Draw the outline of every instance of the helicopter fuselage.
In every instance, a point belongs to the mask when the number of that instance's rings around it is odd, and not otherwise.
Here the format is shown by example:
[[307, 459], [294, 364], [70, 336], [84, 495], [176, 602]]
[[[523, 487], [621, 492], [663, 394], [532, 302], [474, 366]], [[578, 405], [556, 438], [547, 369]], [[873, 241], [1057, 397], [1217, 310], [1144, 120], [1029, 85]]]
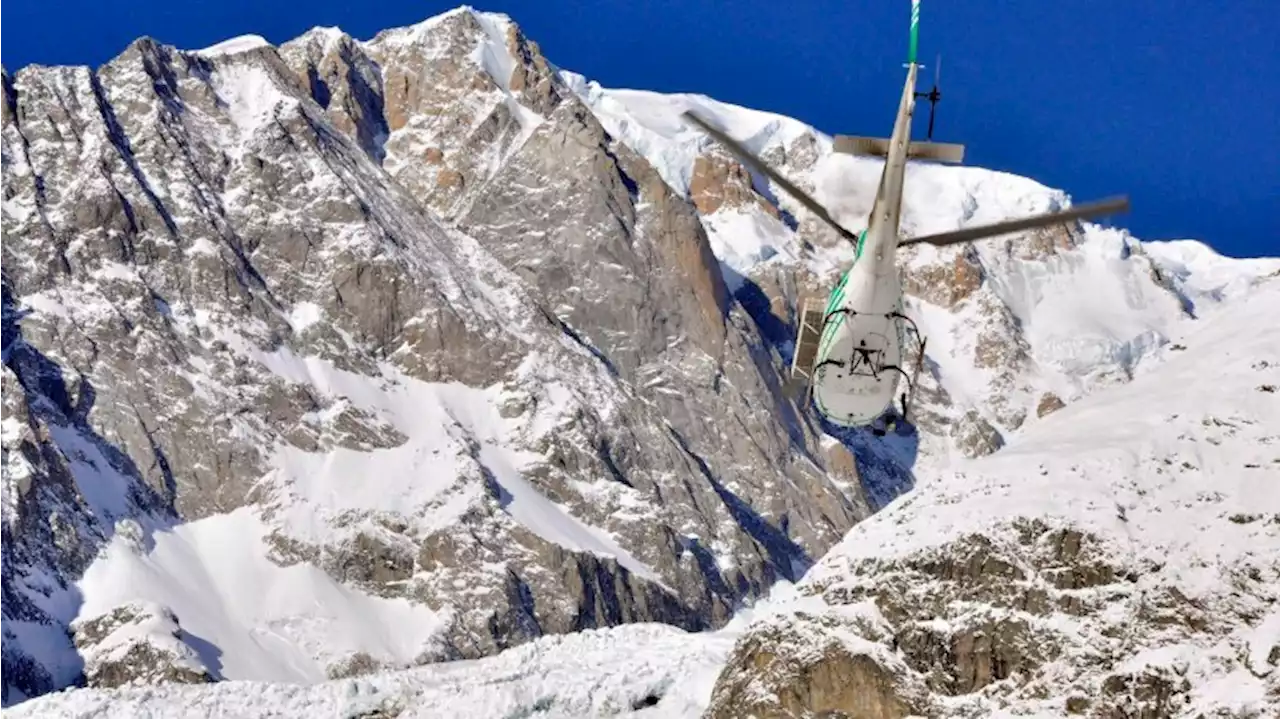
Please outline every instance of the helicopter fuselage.
[[857, 260], [834, 288], [828, 300], [818, 353], [812, 375], [812, 397], [817, 409], [833, 423], [843, 426], [858, 426], [873, 423], [892, 403], [898, 388], [905, 336], [901, 319], [902, 305], [900, 284], [896, 272], [881, 274], [874, 272], [874, 262]]
[[830, 293], [824, 315], [820, 342], [812, 373], [812, 397], [817, 409], [833, 423], [844, 426], [862, 426], [873, 422], [893, 403], [901, 376], [905, 334], [901, 280], [895, 258], [898, 243], [905, 167], [907, 161], [918, 64], [910, 63], [874, 205], [865, 231], [859, 236], [854, 262]]

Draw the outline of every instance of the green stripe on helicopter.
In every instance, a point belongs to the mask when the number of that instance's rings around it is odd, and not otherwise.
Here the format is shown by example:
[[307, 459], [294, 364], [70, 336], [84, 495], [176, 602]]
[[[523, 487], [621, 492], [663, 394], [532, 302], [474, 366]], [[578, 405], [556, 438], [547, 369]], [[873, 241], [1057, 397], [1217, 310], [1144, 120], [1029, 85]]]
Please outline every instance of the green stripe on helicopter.
[[920, 13], [920, 0], [912, 0], [911, 22], [910, 27], [909, 64], [915, 64], [917, 56], [918, 34], [918, 28]]
[[815, 362], [822, 362], [825, 358], [825, 354], [834, 338], [836, 332], [845, 320], [845, 314], [841, 314], [826, 324], [826, 318], [837, 308], [844, 298], [844, 293], [851, 271], [863, 252], [867, 232], [865, 228], [859, 235], [855, 250], [855, 257], [849, 268], [842, 276], [831, 292], [824, 314], [824, 323], [818, 351]]
[[851, 264], [850, 269], [845, 272], [830, 293], [828, 302], [824, 313], [824, 317], [834, 311], [844, 296], [844, 290], [848, 281], [849, 273], [853, 266], [861, 256], [867, 232], [865, 228], [859, 235], [855, 251], [854, 263]]

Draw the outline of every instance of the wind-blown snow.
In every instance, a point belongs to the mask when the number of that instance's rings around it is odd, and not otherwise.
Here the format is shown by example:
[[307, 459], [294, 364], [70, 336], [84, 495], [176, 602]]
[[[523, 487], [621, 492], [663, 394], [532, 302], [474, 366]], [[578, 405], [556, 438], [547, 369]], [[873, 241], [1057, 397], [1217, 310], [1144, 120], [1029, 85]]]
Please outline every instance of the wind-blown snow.
[[[1075, 245], [1028, 257], [1010, 251], [1010, 237], [989, 239], [966, 248], [913, 246], [898, 251], [905, 271], [948, 269], [960, 252], [973, 252], [983, 273], [984, 293], [1006, 307], [1011, 318], [1001, 320], [1003, 309], [972, 299], [944, 308], [913, 297], [906, 310], [930, 341], [929, 358], [958, 415], [972, 409], [1007, 438], [1048, 392], [1068, 402], [1141, 371], [1159, 354], [1187, 318], [1188, 299], [1197, 309], [1246, 295], [1255, 278], [1280, 269], [1280, 260], [1237, 260], [1221, 257], [1199, 242], [1141, 243], [1125, 231], [1085, 222]], [[845, 227], [854, 233], [866, 227], [883, 164], [882, 159], [834, 153], [830, 136], [797, 120], [719, 102], [705, 96], [610, 89], [563, 69], [559, 74], [615, 138], [642, 154], [677, 193], [688, 197], [695, 160], [717, 145], [703, 132], [679, 117], [691, 109], [730, 134], [814, 196]], [[1021, 176], [981, 168], [909, 162], [904, 187], [903, 235], [908, 237], [980, 225], [1062, 209], [1072, 204], [1066, 193]], [[778, 267], [803, 269], [829, 283], [853, 260], [849, 243], [803, 249], [796, 231], [754, 202], [724, 207], [700, 217], [729, 289], [736, 291]], [[1032, 365], [1021, 371], [1020, 386], [996, 385], [1001, 359], [975, 362], [982, 333], [1022, 335]], [[787, 212], [802, 216], [798, 203], [760, 176], [752, 176], [755, 190]], [[998, 412], [991, 407], [996, 400], [1011, 409]]]
[[504, 14], [477, 12], [467, 7], [482, 29], [482, 35], [470, 57], [478, 65], [495, 81], [505, 96], [504, 101], [521, 127], [521, 131], [511, 147], [509, 154], [519, 149], [546, 119], [522, 104], [511, 88], [511, 79], [517, 63], [508, 46], [507, 38], [513, 24], [510, 18]]
[[304, 301], [296, 304], [292, 309], [288, 317], [291, 326], [294, 332], [301, 332], [321, 321], [324, 316], [323, 309], [315, 303]]
[[[680, 116], [690, 110], [716, 124], [757, 154], [790, 142], [806, 133], [813, 133], [813, 129], [792, 118], [733, 105], [695, 94], [665, 94], [639, 90], [607, 89], [577, 73], [561, 70], [560, 77], [591, 108], [607, 132], [645, 157], [668, 184], [680, 194], [688, 195], [694, 160], [714, 143], [702, 130], [684, 121]], [[830, 139], [819, 134], [819, 140], [829, 145]]]
[[742, 277], [758, 266], [774, 258], [780, 262], [793, 262], [797, 260], [794, 238], [780, 220], [766, 213], [733, 209], [714, 213], [703, 220], [713, 252], [719, 260], [730, 271], [723, 274], [730, 291], [737, 291], [743, 284]]
[[[1088, 224], [1081, 245], [1037, 260], [1014, 258], [998, 240], [976, 246], [992, 290], [1010, 309], [1037, 360], [1034, 393], [1048, 388], [1069, 399], [1091, 387], [1099, 368], [1132, 370], [1173, 337], [1189, 346], [1127, 387], [1073, 405], [1032, 428], [995, 457], [951, 469], [854, 531], [816, 577], [851, 558], [901, 554], [997, 525], [1011, 516], [1044, 516], [1128, 540], [1135, 526], [1142, 553], [1178, 559], [1168, 569], [1190, 594], [1214, 591], [1215, 566], [1280, 547], [1258, 522], [1221, 523], [1220, 518], [1277, 511], [1274, 398], [1253, 385], [1276, 384], [1276, 370], [1249, 361], [1280, 355], [1273, 326], [1276, 289], [1257, 290], [1258, 278], [1280, 270], [1280, 260], [1233, 261], [1196, 242], [1140, 243], [1123, 232]], [[376, 525], [371, 513], [397, 513], [423, 535], [453, 523], [480, 491], [482, 474], [497, 486], [502, 508], [517, 522], [551, 543], [612, 558], [639, 576], [658, 582], [656, 574], [605, 532], [545, 496], [524, 475], [544, 458], [521, 448], [550, 431], [580, 398], [561, 379], [544, 379], [534, 353], [517, 374], [547, 392], [534, 417], [505, 418], [500, 411], [505, 389], [419, 382], [386, 364], [376, 378], [337, 369], [333, 363], [283, 350], [266, 353], [235, 340], [230, 343], [281, 379], [314, 388], [327, 403], [302, 420], [334, 434], [344, 416], [405, 435], [405, 442], [382, 449], [331, 445], [316, 453], [281, 443], [274, 448], [265, 504], [155, 533], [148, 548], [119, 535], [81, 580], [83, 618], [135, 600], [172, 608], [220, 678], [320, 682], [328, 664], [360, 651], [389, 663], [407, 664], [435, 643], [449, 616], [402, 600], [375, 598], [338, 583], [309, 563], [283, 568], [269, 561], [271, 530], [322, 545]], [[636, 715], [697, 716], [732, 641], [734, 629], [695, 637], [667, 627], [639, 626], [544, 639], [494, 658], [311, 687], [235, 682], [211, 688], [169, 687], [48, 697], [15, 710], [45, 717], [93, 709], [112, 697], [114, 710], [197, 715], [265, 707], [307, 716], [336, 714], [388, 701], [406, 705], [405, 717], [444, 709], [459, 716], [626, 713], [649, 696], [662, 696], [659, 705]], [[694, 163], [714, 142], [678, 117], [693, 108], [759, 153], [783, 149], [812, 136], [817, 157], [810, 165], [789, 156], [785, 166], [851, 229], [858, 230], [871, 206], [882, 162], [831, 154], [831, 138], [798, 121], [697, 96], [605, 89], [572, 72], [560, 73], [613, 136], [644, 155], [677, 193], [688, 194]], [[905, 233], [924, 234], [1042, 212], [1069, 204], [1066, 194], [1011, 174], [913, 163], [907, 168]], [[803, 253], [786, 222], [752, 206], [724, 208], [702, 218], [732, 290], [772, 263], [801, 265], [827, 278], [850, 257], [848, 246]], [[938, 374], [956, 403], [981, 407], [991, 374], [970, 362], [981, 309], [971, 304], [948, 309], [915, 300], [908, 307], [929, 339]], [[263, 66], [218, 64], [212, 83], [242, 141], [270, 122], [289, 99]], [[475, 15], [481, 29], [469, 58], [498, 85], [488, 96], [508, 105], [522, 130], [507, 152], [515, 152], [545, 119], [523, 105], [509, 83], [517, 61], [507, 47], [508, 17], [462, 9]], [[126, 516], [125, 489], [97, 450], [72, 431], [51, 427], [54, 441], [68, 452], [87, 502], [100, 517]], [[1210, 318], [1216, 303], [1231, 301], [1236, 318], [1187, 337], [1179, 302], [1148, 279], [1154, 267]], [[479, 295], [505, 318], [522, 299], [511, 292], [441, 269], [449, 299]], [[47, 666], [69, 673], [65, 651], [27, 623], [9, 621], [4, 629]], [[1261, 669], [1280, 632], [1280, 616], [1272, 612], [1241, 638], [1252, 666]], [[325, 320], [320, 305], [301, 301], [288, 310], [288, 322], [299, 334]], [[269, 45], [259, 36], [244, 36], [195, 52], [207, 56], [238, 54]], [[1229, 675], [1215, 691], [1251, 701], [1259, 686], [1245, 675]], [[28, 296], [32, 309], [70, 317], [72, 311], [57, 292]], [[388, 44], [418, 42], [449, 13], [383, 39]], [[953, 256], [955, 251], [921, 247], [902, 253], [909, 267]], [[1189, 447], [1183, 439], [1209, 426], [1233, 439]], [[482, 254], [475, 242], [459, 237], [458, 267]], [[1153, 470], [1172, 466], [1196, 470], [1174, 481]], [[109, 264], [98, 279], [122, 279], [120, 265]], [[1113, 477], [1137, 477], [1134, 487], [1107, 484]], [[342, 36], [332, 28], [319, 30], [327, 44]], [[202, 238], [190, 252], [217, 252]], [[1127, 521], [1113, 518], [1117, 502], [1126, 508]], [[776, 199], [788, 211], [796, 206], [785, 194]]]
[[384, 31], [376, 37], [384, 42], [400, 46], [422, 43], [432, 30], [450, 18], [462, 13], [475, 12], [468, 6], [460, 6], [443, 13], [433, 16], [413, 25]]
[[[813, 137], [819, 155], [814, 166], [791, 176], [803, 186], [812, 182], [815, 197], [850, 229], [859, 230], [873, 202], [883, 161], [834, 153], [830, 136], [804, 123], [785, 116], [737, 106], [697, 94], [665, 94], [645, 91], [605, 88], [579, 74], [562, 69], [559, 76], [586, 102], [609, 133], [644, 156], [675, 191], [687, 197], [695, 159], [717, 145], [705, 132], [680, 117], [690, 110], [721, 128], [758, 156], [778, 148], [786, 149], [799, 138]], [[1025, 177], [978, 168], [947, 167], [915, 162], [909, 164], [905, 186], [903, 231], [906, 235], [925, 234], [1046, 211], [1067, 204], [1064, 195]], [[778, 201], [789, 208], [796, 206], [793, 200], [779, 191]]]
[[336, 26], [331, 26], [325, 27], [317, 26], [309, 30], [304, 36], [310, 36], [319, 40], [324, 54], [330, 53], [344, 37], [347, 37], [346, 33]]
[[484, 39], [478, 44], [471, 57], [473, 61], [480, 65], [498, 84], [504, 92], [511, 93], [510, 80], [516, 64], [507, 47], [506, 37], [511, 25], [509, 17], [487, 13], [472, 13], [484, 31]]
[[271, 47], [270, 43], [260, 35], [248, 34], [226, 40], [213, 45], [193, 52], [193, 54], [212, 57], [235, 54], [264, 47]]
[[[218, 96], [225, 104], [230, 118], [243, 136], [250, 136], [257, 129], [270, 122], [281, 107], [296, 104], [296, 100], [283, 93], [265, 68], [254, 64], [229, 64], [218, 68], [213, 77], [213, 83]], [[235, 148], [238, 143], [228, 143]]]
[[1130, 368], [1174, 332], [1182, 318], [1180, 305], [1175, 297], [1151, 281], [1146, 263], [1126, 259], [1126, 243], [1133, 240], [1118, 231], [1088, 227], [1081, 247], [1034, 262], [1007, 262], [985, 248], [980, 251], [987, 266], [1009, 271], [990, 273], [988, 281], [1021, 322], [1033, 353], [1048, 367], [1072, 379], [1087, 378], [1095, 369], [1116, 366]]
[[[476, 147], [455, 149], [471, 156], [476, 166], [485, 168], [480, 177], [467, 179], [483, 184], [484, 177], [493, 177], [547, 120], [523, 101], [524, 91], [512, 90], [512, 80], [521, 63], [514, 55], [508, 40], [515, 25], [509, 16], [500, 13], [480, 12], [469, 6], [462, 6], [412, 26], [384, 31], [372, 39], [355, 43], [373, 56], [381, 56], [385, 53], [414, 55], [416, 62], [440, 60], [466, 47], [465, 60], [473, 65], [479, 76], [491, 78], [493, 85], [490, 92], [477, 92], [480, 86], [474, 86], [465, 104], [470, 118], [465, 121], [477, 126], [502, 105], [519, 126], [515, 136], [497, 148], [478, 152]], [[448, 156], [455, 148], [442, 145], [441, 127], [428, 121], [426, 116], [410, 117], [408, 122], [392, 131], [386, 141], [388, 153], [385, 165], [394, 174], [407, 165], [418, 167], [422, 152], [430, 148], [441, 150]], [[462, 48], [456, 47], [461, 40], [459, 35], [436, 31], [446, 21], [456, 22], [455, 28], [467, 28], [468, 36]]]
[[1143, 250], [1157, 261], [1163, 271], [1169, 274], [1182, 292], [1197, 305], [1220, 302], [1238, 297], [1245, 293], [1257, 277], [1280, 272], [1280, 258], [1243, 259], [1224, 257], [1202, 242], [1191, 240], [1173, 240], [1161, 242], [1147, 242], [1142, 244]]
[[[948, 166], [913, 161], [908, 163], [903, 190], [903, 214], [901, 232], [906, 237], [923, 235], [1051, 211], [1069, 204], [1065, 194], [1025, 177], [978, 167]], [[827, 151], [822, 154], [811, 172], [815, 198], [848, 228], [855, 231], [863, 229], [873, 204], [883, 164], [882, 159], [856, 156]]]

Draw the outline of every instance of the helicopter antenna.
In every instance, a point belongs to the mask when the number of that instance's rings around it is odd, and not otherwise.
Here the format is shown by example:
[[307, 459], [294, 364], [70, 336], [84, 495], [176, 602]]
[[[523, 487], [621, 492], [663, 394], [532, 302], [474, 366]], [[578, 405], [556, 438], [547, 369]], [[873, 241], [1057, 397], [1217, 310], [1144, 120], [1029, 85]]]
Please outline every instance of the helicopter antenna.
[[933, 86], [931, 90], [927, 92], [916, 92], [914, 97], [921, 98], [926, 98], [930, 103], [930, 111], [927, 135], [927, 139], [931, 141], [935, 120], [935, 113], [937, 104], [941, 97], [939, 88], [941, 60], [941, 55], [939, 54], [936, 61]]

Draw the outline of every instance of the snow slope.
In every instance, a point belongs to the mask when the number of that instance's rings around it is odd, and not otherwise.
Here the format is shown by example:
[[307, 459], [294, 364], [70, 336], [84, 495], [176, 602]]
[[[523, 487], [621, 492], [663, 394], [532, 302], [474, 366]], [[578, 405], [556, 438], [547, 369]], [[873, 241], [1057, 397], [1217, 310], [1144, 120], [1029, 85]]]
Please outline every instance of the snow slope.
[[[1204, 317], [1201, 323], [1185, 323], [1174, 340], [1186, 350], [1170, 352], [1163, 363], [1141, 376], [1065, 407], [991, 456], [955, 463], [950, 471], [922, 481], [916, 491], [855, 527], [805, 581], [822, 582], [846, 560], [896, 557], [946, 543], [969, 533], [988, 533], [1016, 516], [1065, 521], [1113, 540], [1129, 554], [1129, 561], [1162, 560], [1191, 595], [1220, 590], [1218, 571], [1228, 564], [1263, 560], [1280, 569], [1280, 534], [1274, 522], [1280, 515], [1280, 327], [1274, 320], [1280, 308], [1280, 280], [1272, 279], [1238, 302]], [[1266, 521], [1235, 523], [1226, 520], [1237, 515], [1256, 516]]]
[[1163, 271], [1169, 275], [1179, 288], [1196, 306], [1213, 304], [1240, 296], [1247, 292], [1254, 278], [1280, 272], [1280, 259], [1274, 258], [1242, 259], [1223, 257], [1203, 243], [1193, 240], [1170, 240], [1172, 241], [1144, 243], [1142, 248], [1157, 261]]
[[[128, 602], [156, 602], [175, 612], [183, 628], [211, 646], [205, 662], [218, 678], [310, 683], [325, 679], [327, 669], [360, 652], [386, 665], [410, 665], [421, 655], [434, 653], [452, 611], [437, 612], [404, 599], [381, 599], [340, 583], [309, 561], [284, 568], [271, 561], [270, 533], [330, 547], [363, 531], [375, 531], [388, 515], [410, 519], [423, 534], [448, 526], [479, 497], [482, 485], [456, 482], [487, 469], [504, 494], [504, 510], [517, 522], [544, 539], [567, 548], [613, 558], [636, 575], [663, 584], [655, 571], [622, 548], [612, 534], [581, 520], [542, 493], [521, 474], [542, 457], [513, 443], [551, 431], [574, 395], [548, 379], [543, 388], [549, 398], [534, 418], [502, 418], [503, 387], [483, 389], [418, 381], [386, 364], [381, 378], [342, 370], [317, 357], [300, 358], [285, 348], [267, 354], [228, 333], [222, 337], [280, 378], [312, 386], [319, 396], [341, 398], [310, 420], [322, 428], [343, 411], [354, 408], [386, 422], [408, 438], [400, 446], [370, 451], [336, 447], [325, 453], [308, 452], [279, 442], [271, 471], [259, 483], [273, 494], [267, 503], [195, 521], [155, 534], [152, 546], [140, 547], [129, 536], [118, 534], [77, 585], [83, 598], [78, 617], [96, 616]], [[537, 353], [529, 354], [525, 372], [547, 372]], [[348, 490], [353, 477], [372, 478], [359, 493]], [[474, 459], [467, 449], [473, 442], [481, 448]]]
[[[490, 473], [502, 492], [502, 508], [518, 525], [558, 546], [613, 558], [635, 575], [656, 580], [654, 570], [623, 548], [611, 533], [576, 516], [523, 478], [537, 457], [526, 450], [577, 407], [592, 406], [609, 419], [610, 384], [598, 378], [559, 375], [532, 353], [519, 375], [545, 393], [535, 415], [516, 422], [503, 417], [504, 390], [417, 382], [386, 365], [376, 377], [338, 370], [333, 363], [280, 350], [268, 353], [223, 337], [272, 377], [316, 391], [327, 404], [303, 418], [331, 440], [351, 409], [372, 420], [364, 429], [401, 431], [409, 440], [397, 447], [359, 451], [343, 445], [315, 454], [276, 444], [266, 486], [267, 506], [206, 519], [156, 534], [152, 546], [139, 547], [119, 535], [81, 580], [82, 618], [128, 602], [157, 602], [174, 611], [183, 628], [218, 651], [201, 659], [222, 677], [313, 683], [323, 678], [325, 666], [360, 651], [386, 663], [407, 664], [434, 645], [449, 614], [357, 592], [305, 562], [284, 569], [269, 561], [271, 529], [324, 546], [378, 528], [389, 514], [408, 521], [418, 538], [453, 522], [480, 493], [480, 484], [449, 483], [460, 475]], [[1186, 360], [1168, 347], [1186, 328], [1182, 301], [1151, 278], [1155, 268], [1206, 318], [1219, 303], [1254, 302], [1255, 280], [1280, 268], [1280, 260], [1239, 261], [1220, 257], [1199, 243], [1141, 243], [1123, 232], [1087, 224], [1078, 244], [1057, 252], [1022, 257], [1001, 240], [976, 246], [987, 295], [951, 306], [917, 297], [908, 306], [929, 338], [936, 376], [958, 408], [978, 411], [1012, 441], [1002, 454], [965, 472], [1010, 466], [1000, 480], [978, 480], [949, 472], [930, 486], [957, 503], [974, 491], [998, 496], [1027, 471], [1026, 456], [1055, 464], [1065, 451], [1084, 457], [1100, 451], [1095, 473], [1145, 472], [1146, 460], [1101, 442], [1109, 436], [1062, 430], [1079, 416], [1099, 424], [1120, 413], [1157, 406], [1140, 397], [1119, 408], [1085, 403], [1019, 438], [1020, 416], [1046, 391], [1070, 400], [1148, 367], [1148, 376], [1170, 377], [1153, 359]], [[829, 137], [798, 121], [697, 96], [605, 89], [571, 72], [560, 73], [611, 134], [646, 157], [677, 193], [689, 194], [693, 164], [713, 143], [677, 118], [686, 109], [698, 110], [757, 152], [782, 154], [781, 166], [855, 229], [870, 207], [879, 160], [832, 155]], [[1065, 194], [1025, 178], [981, 169], [910, 165], [905, 228], [909, 234], [935, 232], [1069, 205]], [[701, 219], [735, 290], [775, 269], [805, 269], [825, 282], [849, 259], [845, 246], [802, 248], [798, 231], [758, 208], [727, 207]], [[216, 73], [212, 89], [228, 110], [231, 154], [243, 151], [283, 110], [297, 111], [297, 101], [281, 94], [267, 73], [230, 66]], [[461, 237], [453, 250], [437, 244], [422, 252], [422, 273], [448, 277], [443, 290], [452, 300], [469, 293], [501, 319], [524, 298], [466, 275], [498, 269]], [[521, 129], [507, 150], [513, 154], [545, 119], [520, 104], [509, 83], [517, 61], [507, 49], [508, 17], [478, 13], [481, 37], [468, 58], [497, 82], [489, 100], [508, 104]], [[579, 646], [569, 639], [539, 643], [537, 647], [565, 647], [567, 667], [608, 666], [631, 693], [634, 666], [600, 657], [632, 640], [644, 646], [651, 640], [623, 632]], [[981, 339], [994, 329], [1027, 345], [1028, 367], [1015, 383], [973, 360]], [[1034, 490], [1102, 522], [1112, 489], [1031, 479]], [[980, 507], [958, 519], [922, 514], [920, 530], [980, 526], [1025, 503], [1024, 511], [1055, 511], [1019, 494], [1010, 503]], [[924, 247], [903, 253], [909, 271], [952, 265], [960, 250]], [[327, 325], [319, 303], [308, 300], [295, 303], [287, 319], [297, 333]], [[197, 52], [207, 56], [237, 54], [265, 46], [265, 39], [248, 35]], [[917, 536], [912, 529], [873, 523], [865, 531], [889, 548]], [[441, 17], [380, 37], [386, 46], [417, 44]], [[91, 483], [89, 501], [114, 518], [123, 491]], [[301, 689], [261, 688], [262, 694], [330, 704], [320, 694], [356, 685], [336, 683], [312, 696]], [[1211, 489], [1176, 486], [1164, 511], [1177, 514]], [[704, 650], [656, 631], [651, 656]], [[528, 706], [530, 685], [518, 682], [497, 701], [512, 711]], [[757, 181], [757, 191], [799, 217], [795, 202]], [[67, 312], [48, 294], [25, 298], [37, 311]], [[431, 697], [461, 691], [442, 667], [429, 680], [450, 685]], [[198, 690], [174, 689], [169, 701], [206, 701]], [[1170, 381], [1173, 387], [1194, 386], [1203, 367]], [[270, 215], [269, 224], [288, 226], [305, 213]], [[346, 491], [352, 477], [370, 478], [368, 493]], [[181, 324], [183, 307], [165, 305], [164, 314]], [[1266, 620], [1253, 629], [1265, 638], [1279, 620]], [[1194, 452], [1176, 459], [1203, 468], [1203, 457]], [[221, 199], [232, 208], [243, 199], [231, 189]], [[1178, 539], [1169, 532], [1152, 536], [1153, 546]], [[212, 246], [202, 238], [191, 247], [193, 256]], [[76, 436], [55, 437], [61, 446], [76, 447]], [[331, 45], [340, 31], [325, 29], [320, 36]], [[1226, 486], [1251, 491], [1248, 477]], [[1241, 532], [1227, 527], [1221, 537], [1234, 542]], [[564, 706], [596, 707], [579, 696]], [[811, 139], [813, 156], [794, 149]], [[913, 515], [901, 508], [884, 523]], [[192, 374], [197, 393], [210, 383]], [[236, 689], [211, 689], [230, 700]], [[1185, 399], [1165, 388], [1169, 401]]]
[[256, 34], [248, 34], [229, 39], [199, 50], [192, 52], [198, 55], [212, 57], [235, 54], [271, 46], [269, 42], [261, 36]]
[[[879, 159], [835, 154], [831, 136], [794, 118], [738, 106], [698, 94], [668, 94], [639, 90], [606, 88], [580, 74], [562, 69], [559, 75], [590, 108], [608, 132], [645, 157], [676, 192], [688, 197], [695, 160], [718, 144], [679, 116], [691, 110], [728, 133], [757, 155], [775, 154], [806, 138], [814, 141], [817, 155], [810, 161], [789, 157], [785, 151], [776, 167], [812, 195], [847, 227], [856, 230], [865, 225], [883, 163]], [[1043, 298], [1027, 287], [1083, 264], [1092, 264], [1088, 277], [1095, 285], [1055, 288], [1071, 302], [1099, 300], [1095, 292], [1128, 266], [1120, 261], [1135, 250], [1147, 254], [1190, 298], [1212, 304], [1245, 294], [1253, 279], [1280, 270], [1280, 258], [1242, 259], [1223, 257], [1203, 243], [1192, 240], [1140, 241], [1124, 231], [1084, 222], [1083, 255], [1067, 266], [1036, 268], [1005, 279], [1024, 319]], [[985, 168], [911, 162], [905, 177], [903, 235], [924, 235], [1062, 209], [1072, 204], [1069, 195], [1028, 178]], [[851, 259], [845, 247], [832, 254], [801, 252], [797, 232], [782, 222], [752, 209], [729, 208], [703, 217], [717, 255], [738, 274], [749, 275], [771, 261], [808, 262], [820, 275]], [[923, 246], [904, 252], [908, 267], [925, 265], [939, 257], [953, 257], [954, 250]], [[770, 192], [781, 207], [800, 215], [800, 208], [785, 192]], [[755, 177], [757, 191], [769, 192], [766, 178]], [[979, 248], [997, 248], [1001, 241], [980, 242]], [[1112, 296], [1097, 304], [1112, 305]]]
[[[637, 625], [541, 639], [493, 657], [307, 686], [235, 681], [209, 686], [77, 690], [37, 698], [6, 712], [13, 717], [82, 717], [105, 711], [203, 717], [219, 711], [241, 716], [348, 716], [378, 707], [402, 709], [400, 717], [435, 716], [700, 716], [735, 642], [749, 630], [794, 620], [795, 613], [860, 612], [859, 606], [828, 608], [814, 592], [833, 593], [862, 576], [853, 569], [934, 551], [977, 532], [1000, 544], [1021, 517], [1078, 529], [1103, 539], [1115, 564], [1143, 569], [1135, 591], [1152, 593], [1172, 585], [1191, 601], [1219, 612], [1218, 622], [1237, 621], [1239, 611], [1256, 616], [1226, 633], [1128, 637], [1133, 650], [1116, 671], [1175, 665], [1192, 680], [1193, 689], [1178, 717], [1220, 710], [1267, 712], [1276, 706], [1266, 695], [1271, 655], [1280, 644], [1280, 534], [1274, 527], [1280, 512], [1280, 402], [1265, 386], [1280, 386], [1280, 328], [1268, 320], [1280, 306], [1280, 281], [1269, 281], [1228, 310], [1210, 314], [1175, 339], [1187, 347], [1149, 373], [1067, 407], [996, 455], [958, 464], [859, 525], [805, 577], [796, 594], [786, 585], [720, 631], [697, 635], [658, 625]], [[1037, 716], [1055, 716], [1065, 685], [1050, 699], [1005, 708]], [[990, 699], [977, 695], [948, 700], [956, 711], [996, 712]], [[876, 642], [849, 635], [857, 650], [879, 652]], [[1101, 630], [1086, 621], [1073, 631], [1085, 641]], [[1244, 593], [1227, 576], [1256, 575]], [[1124, 603], [1105, 621], [1130, 622]], [[1051, 621], [1068, 628], [1081, 618], [1061, 614]], [[991, 610], [973, 607], [979, 617]]]
[[[737, 106], [697, 94], [667, 94], [638, 90], [605, 88], [579, 74], [562, 70], [559, 76], [586, 102], [609, 133], [644, 156], [675, 191], [687, 197], [695, 160], [719, 144], [680, 116], [690, 110], [722, 129], [759, 157], [781, 152], [784, 159], [776, 168], [813, 194], [840, 221], [856, 231], [869, 213], [882, 164], [878, 159], [834, 154], [830, 136], [794, 118]], [[1023, 177], [979, 168], [945, 167], [916, 163], [908, 167], [903, 228], [906, 234], [926, 234], [973, 224], [981, 224], [1018, 215], [1044, 211], [1067, 204], [1064, 194]], [[771, 252], [736, 251], [738, 223], [730, 222], [728, 227], [711, 226], [712, 240], [741, 257], [730, 263], [736, 272], [747, 274], [779, 251], [796, 257], [795, 234], [784, 225], [770, 226]], [[787, 149], [802, 138], [814, 141], [817, 155], [809, 162], [787, 158]], [[798, 215], [801, 207], [782, 191], [770, 192], [781, 207]], [[761, 176], [754, 176], [756, 190], [768, 192], [771, 183]], [[758, 236], [745, 239], [747, 246], [764, 244]]]
[[416, 656], [430, 649], [444, 622], [437, 612], [401, 599], [382, 599], [345, 586], [310, 564], [282, 567], [270, 561], [265, 536], [268, 531], [252, 508], [247, 508], [185, 524], [151, 535], [154, 545], [144, 552], [119, 534], [78, 583], [84, 600], [79, 616], [97, 616], [129, 601], [154, 602], [173, 610], [183, 630], [204, 640], [208, 648], [202, 660], [219, 678], [308, 683], [326, 679], [326, 666], [361, 651], [384, 663], [411, 663]]
[[[729, 104], [699, 94], [666, 94], [640, 90], [608, 89], [578, 73], [562, 70], [559, 77], [585, 101], [608, 132], [648, 159], [667, 183], [680, 194], [688, 195], [694, 160], [714, 142], [703, 132], [679, 118], [687, 110], [710, 119], [753, 152], [762, 153], [813, 132], [812, 128], [792, 118]], [[829, 146], [831, 138], [821, 137]]]

